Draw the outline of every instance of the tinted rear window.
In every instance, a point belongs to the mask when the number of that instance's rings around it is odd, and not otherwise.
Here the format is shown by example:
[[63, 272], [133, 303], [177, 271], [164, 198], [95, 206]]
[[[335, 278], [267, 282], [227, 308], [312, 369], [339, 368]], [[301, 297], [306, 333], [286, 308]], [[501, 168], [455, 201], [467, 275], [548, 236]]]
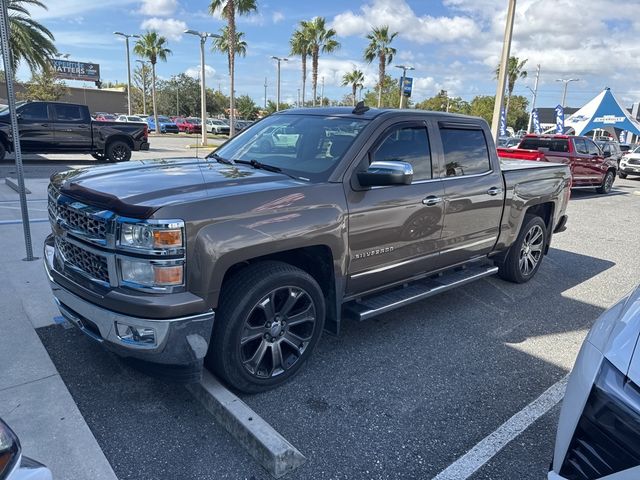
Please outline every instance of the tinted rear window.
[[457, 176], [479, 174], [487, 172], [491, 170], [489, 153], [483, 131], [479, 130], [472, 130], [449, 128], [441, 128], [440, 132], [443, 145], [446, 167], [446, 176]]
[[537, 150], [540, 148], [548, 148], [552, 152], [568, 152], [568, 139], [536, 138], [524, 138], [519, 147], [521, 149], [533, 150]]

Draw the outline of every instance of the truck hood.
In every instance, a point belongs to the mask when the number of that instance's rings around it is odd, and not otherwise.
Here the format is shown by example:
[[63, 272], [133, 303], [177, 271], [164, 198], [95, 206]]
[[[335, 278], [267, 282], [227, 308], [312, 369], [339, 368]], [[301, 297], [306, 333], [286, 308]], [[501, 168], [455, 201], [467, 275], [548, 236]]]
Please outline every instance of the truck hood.
[[247, 165], [232, 165], [220, 164], [212, 159], [184, 159], [141, 160], [109, 165], [72, 170], [55, 174], [51, 178], [51, 183], [63, 193], [77, 200], [127, 216], [139, 218], [148, 218], [158, 209], [165, 206], [207, 198], [228, 196], [257, 191], [286, 188], [305, 184], [283, 174], [259, 170]]
[[603, 314], [596, 322], [587, 336], [587, 340], [595, 347], [613, 364], [622, 372], [628, 375], [636, 384], [640, 385], [640, 352], [638, 352], [638, 340], [640, 336], [640, 286]]

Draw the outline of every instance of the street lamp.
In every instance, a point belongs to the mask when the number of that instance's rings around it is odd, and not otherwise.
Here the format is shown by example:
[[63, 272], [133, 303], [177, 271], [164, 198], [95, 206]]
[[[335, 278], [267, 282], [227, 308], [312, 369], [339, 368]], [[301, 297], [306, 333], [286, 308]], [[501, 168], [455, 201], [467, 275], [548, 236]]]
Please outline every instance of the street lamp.
[[138, 59], [137, 58], [136, 62], [141, 64], [142, 66], [142, 76], [141, 74], [143, 86], [142, 90], [143, 96], [143, 114], [145, 115], [147, 114], [146, 107], [146, 73], [144, 69], [145, 69], [147, 65], [151, 62]]
[[280, 87], [281, 83], [280, 80], [281, 62], [284, 61], [288, 61], [288, 58], [282, 57], [272, 56], [271, 58], [277, 61], [277, 98], [276, 111], [279, 111], [280, 103]]
[[396, 68], [399, 68], [403, 70], [400, 86], [400, 101], [399, 108], [403, 108], [404, 94], [404, 84], [406, 76], [406, 72], [409, 70], [414, 70], [414, 66], [396, 65]]
[[205, 74], [205, 50], [204, 48], [207, 37], [216, 38], [221, 38], [221, 36], [219, 35], [207, 32], [199, 32], [188, 28], [184, 33], [194, 35], [200, 37], [201, 77], [201, 126], [202, 146], [207, 146], [207, 139], [206, 120], [207, 116], [206, 103]]
[[130, 59], [129, 42], [129, 38], [139, 38], [140, 36], [136, 34], [126, 34], [121, 32], [115, 31], [114, 34], [125, 38], [126, 51], [127, 71], [127, 89], [128, 111], [128, 115], [131, 115], [131, 80]]
[[581, 79], [575, 78], [571, 78], [567, 79], [556, 79], [557, 82], [563, 82], [564, 84], [563, 94], [562, 99], [561, 105], [564, 109], [565, 103], [567, 91], [568, 84], [571, 82], [575, 81], [579, 81]]

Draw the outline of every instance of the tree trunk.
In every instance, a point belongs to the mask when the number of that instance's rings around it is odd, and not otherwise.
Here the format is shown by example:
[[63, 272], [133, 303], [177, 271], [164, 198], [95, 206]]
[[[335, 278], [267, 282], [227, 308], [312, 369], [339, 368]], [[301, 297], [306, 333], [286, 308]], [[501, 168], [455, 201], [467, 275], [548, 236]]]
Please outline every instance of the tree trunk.
[[234, 90], [235, 76], [235, 55], [236, 39], [235, 16], [235, 5], [233, 0], [228, 0], [228, 4], [227, 8], [229, 9], [228, 22], [229, 38], [230, 80], [230, 113], [229, 117], [230, 121], [230, 138], [235, 134], [235, 94]]
[[156, 101], [156, 67], [155, 63], [152, 63], [152, 102], [154, 119], [155, 127], [156, 134], [160, 134], [160, 126], [158, 120]]
[[383, 84], [385, 75], [386, 55], [382, 51], [379, 55], [379, 81], [378, 104], [378, 108], [381, 108], [382, 104], [382, 98]]
[[355, 83], [353, 83], [352, 86], [353, 104], [354, 108], [356, 104], [357, 87], [357, 84]]
[[314, 44], [312, 51], [312, 82], [313, 98], [313, 102], [312, 104], [315, 108], [317, 97], [317, 90], [318, 68], [319, 46]]
[[305, 96], [306, 86], [307, 68], [306, 64], [307, 60], [307, 57], [306, 53], [305, 53], [301, 55], [302, 73], [302, 105], [304, 108], [305, 104]]

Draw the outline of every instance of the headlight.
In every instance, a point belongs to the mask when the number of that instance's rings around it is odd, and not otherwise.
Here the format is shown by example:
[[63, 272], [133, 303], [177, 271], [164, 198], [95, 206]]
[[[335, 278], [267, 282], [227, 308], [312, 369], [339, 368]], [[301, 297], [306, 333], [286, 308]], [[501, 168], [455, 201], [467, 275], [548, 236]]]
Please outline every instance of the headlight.
[[17, 437], [9, 427], [0, 419], [0, 478], [5, 478], [13, 469], [19, 460], [21, 448]]
[[120, 259], [120, 269], [123, 283], [128, 284], [133, 284], [134, 286], [157, 287], [179, 286], [183, 284], [184, 278], [184, 265], [180, 264], [174, 265], [158, 264], [151, 262], [134, 260]]
[[184, 246], [184, 226], [182, 222], [159, 223], [142, 222], [132, 223], [123, 220], [120, 224], [120, 229], [119, 246], [127, 248], [132, 248], [144, 250], [163, 250], [181, 248]]

